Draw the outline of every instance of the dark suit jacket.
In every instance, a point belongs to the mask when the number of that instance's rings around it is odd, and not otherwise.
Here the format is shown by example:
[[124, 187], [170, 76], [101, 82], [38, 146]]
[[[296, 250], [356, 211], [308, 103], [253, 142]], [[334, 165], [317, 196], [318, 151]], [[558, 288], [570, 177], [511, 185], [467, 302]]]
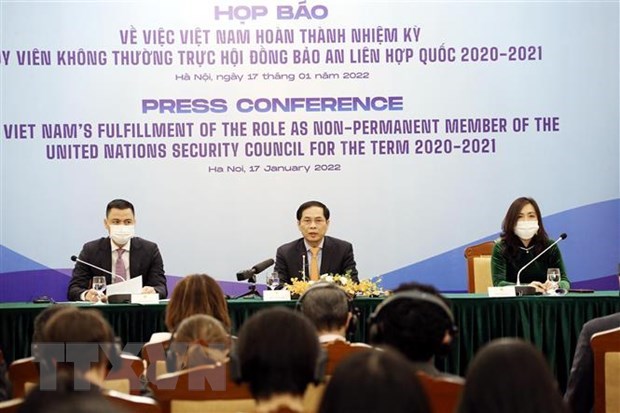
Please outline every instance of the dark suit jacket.
[[[320, 274], [330, 273], [343, 275], [350, 269], [352, 280], [358, 282], [358, 274], [354, 257], [352, 244], [346, 241], [331, 237], [325, 235], [322, 253]], [[302, 278], [304, 274], [309, 277], [309, 263], [306, 258], [306, 267], [302, 273], [303, 258], [307, 253], [303, 238], [299, 239], [283, 245], [277, 249], [276, 257], [275, 270], [279, 273], [281, 283], [290, 283], [292, 278]]]
[[[136, 237], [132, 237], [130, 247], [130, 273], [132, 278], [142, 275], [143, 279], [143, 286], [151, 286], [157, 291], [161, 299], [166, 298], [167, 294], [167, 287], [162, 258], [158, 247], [155, 243]], [[86, 243], [79, 255], [79, 259], [104, 269], [111, 271], [112, 261], [112, 253], [109, 236]], [[76, 262], [71, 280], [68, 287], [68, 300], [79, 301], [81, 293], [89, 288], [92, 276], [105, 276], [108, 284], [112, 281], [110, 275], [81, 263]]]
[[596, 333], [620, 327], [620, 312], [611, 315], [593, 319], [584, 324], [578, 340], [565, 395], [565, 400], [569, 405], [574, 413], [586, 413], [592, 411], [594, 403], [594, 362], [592, 349], [590, 343], [592, 336]]

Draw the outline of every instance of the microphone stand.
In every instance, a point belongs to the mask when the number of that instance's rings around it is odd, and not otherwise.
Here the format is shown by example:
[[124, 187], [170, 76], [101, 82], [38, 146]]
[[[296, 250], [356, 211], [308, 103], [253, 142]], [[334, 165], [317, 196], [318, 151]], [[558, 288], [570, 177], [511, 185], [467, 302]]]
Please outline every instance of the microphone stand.
[[250, 290], [240, 295], [233, 297], [233, 299], [238, 299], [245, 298], [247, 299], [256, 297], [261, 298], [261, 294], [257, 291], [256, 286], [256, 275], [254, 275], [247, 280], [250, 284], [248, 288]]
[[566, 238], [566, 233], [562, 233], [558, 239], [546, 248], [529, 262], [519, 270], [517, 274], [516, 281], [515, 289], [516, 295], [520, 296], [535, 295], [536, 293], [536, 288], [532, 286], [528, 285], [520, 285], [520, 275], [522, 271], [550, 249], [562, 240]]

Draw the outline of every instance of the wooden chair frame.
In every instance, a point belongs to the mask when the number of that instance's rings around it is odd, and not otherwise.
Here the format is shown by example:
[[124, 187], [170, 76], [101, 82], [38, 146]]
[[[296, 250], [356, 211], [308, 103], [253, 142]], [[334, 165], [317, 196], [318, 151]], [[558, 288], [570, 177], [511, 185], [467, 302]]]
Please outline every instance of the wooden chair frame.
[[496, 241], [487, 241], [485, 242], [467, 247], [464, 252], [464, 255], [467, 260], [468, 289], [468, 293], [472, 293], [476, 292], [476, 288], [475, 267], [474, 262], [475, 258], [483, 256], [491, 256]]
[[606, 409], [608, 384], [606, 381], [606, 355], [610, 353], [620, 353], [620, 327], [614, 329], [601, 332], [594, 334], [590, 342], [594, 358], [594, 413], [612, 413]]

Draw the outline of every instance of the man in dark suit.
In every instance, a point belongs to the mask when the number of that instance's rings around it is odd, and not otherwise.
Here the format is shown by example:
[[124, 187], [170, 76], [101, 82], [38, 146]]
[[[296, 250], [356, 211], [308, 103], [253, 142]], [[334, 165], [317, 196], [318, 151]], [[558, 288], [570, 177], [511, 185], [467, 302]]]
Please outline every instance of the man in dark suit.
[[162, 257], [156, 244], [138, 237], [134, 237], [135, 218], [133, 205], [125, 200], [117, 199], [112, 201], [107, 205], [104, 225], [111, 236], [86, 243], [79, 255], [80, 260], [114, 273], [114, 278], [109, 274], [77, 261], [73, 271], [73, 275], [68, 287], [68, 299], [74, 301], [82, 300], [96, 302], [99, 298], [96, 290], [90, 288], [90, 283], [93, 276], [105, 276], [107, 284], [126, 280], [141, 275], [143, 284], [142, 293], [158, 293], [161, 299], [168, 295]]
[[596, 333], [620, 327], [620, 312], [610, 315], [593, 319], [584, 324], [578, 339], [565, 395], [565, 400], [574, 413], [581, 412], [586, 413], [592, 411], [594, 404], [594, 359], [592, 350], [590, 343], [592, 336]]
[[303, 237], [279, 247], [276, 254], [275, 270], [279, 275], [282, 283], [290, 283], [292, 278], [318, 279], [319, 275], [329, 273], [342, 275], [349, 273], [353, 281], [358, 282], [358, 274], [354, 257], [352, 243], [325, 235], [329, 225], [330, 211], [323, 203], [316, 201], [307, 201], [298, 208], [296, 215], [298, 227]]

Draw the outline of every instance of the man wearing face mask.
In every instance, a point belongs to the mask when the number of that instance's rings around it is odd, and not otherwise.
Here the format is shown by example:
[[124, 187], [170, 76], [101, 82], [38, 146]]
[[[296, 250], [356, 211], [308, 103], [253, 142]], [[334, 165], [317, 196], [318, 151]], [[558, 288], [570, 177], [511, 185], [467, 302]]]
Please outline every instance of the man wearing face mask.
[[[518, 271], [546, 248], [554, 242], [549, 239], [544, 227], [539, 207], [534, 199], [525, 197], [514, 200], [507, 212], [502, 225], [501, 237], [494, 247], [491, 260], [493, 284], [498, 286], [515, 285]], [[548, 251], [521, 272], [520, 279], [521, 284], [534, 286], [537, 292], [544, 292], [553, 287], [547, 279], [547, 269], [552, 268], [558, 268], [562, 276], [558, 288], [569, 289], [570, 285], [559, 248], [556, 244]]]
[[162, 257], [156, 244], [141, 238], [134, 236], [134, 227], [135, 223], [134, 208], [130, 202], [120, 199], [115, 199], [107, 205], [104, 225], [110, 236], [86, 243], [79, 255], [80, 260], [112, 272], [114, 276], [103, 272], [79, 262], [75, 265], [72, 278], [68, 287], [68, 300], [98, 302], [98, 292], [90, 287], [92, 276], [105, 276], [107, 284], [121, 282], [141, 275], [143, 283], [142, 293], [158, 293], [161, 300], [167, 297], [167, 289]]

